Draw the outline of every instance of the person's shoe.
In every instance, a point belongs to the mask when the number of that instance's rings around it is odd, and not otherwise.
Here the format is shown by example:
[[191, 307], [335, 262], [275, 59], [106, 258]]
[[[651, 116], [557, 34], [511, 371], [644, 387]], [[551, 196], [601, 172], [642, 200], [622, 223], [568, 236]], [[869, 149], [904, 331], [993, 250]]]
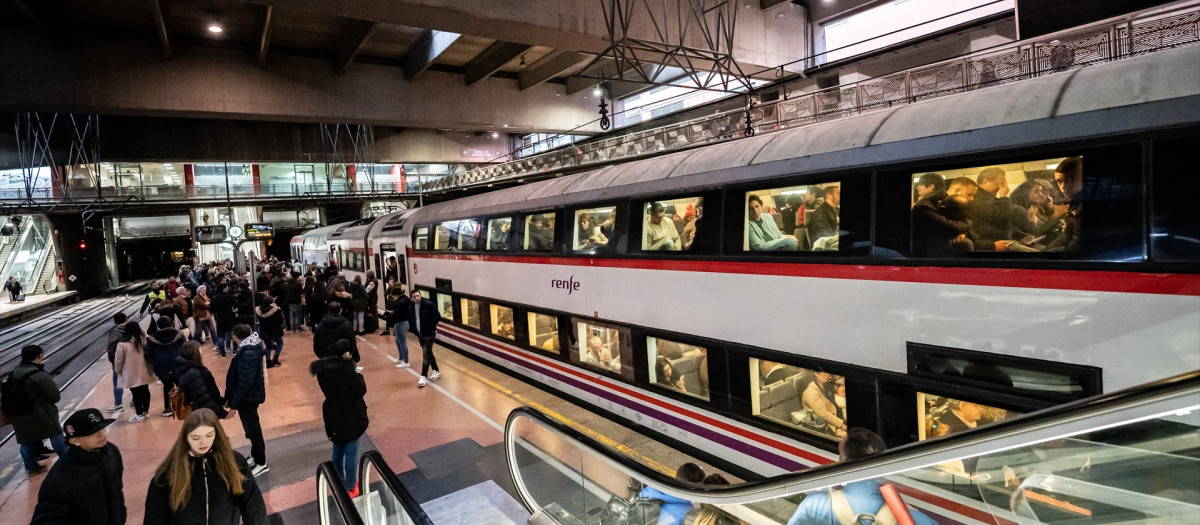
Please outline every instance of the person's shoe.
[[146, 416], [142, 414], [135, 414], [135, 415], [128, 419], [128, 421], [133, 422], [138, 422], [146, 420]]
[[349, 488], [348, 493], [351, 499], [353, 499], [359, 497], [360, 493], [358, 487], [353, 488], [355, 489], [350, 489]]
[[403, 361], [396, 363], [395, 367], [399, 369], [405, 368], [409, 368], [411, 366], [408, 362], [404, 361]]
[[429, 381], [434, 381], [441, 377], [441, 375], [439, 371], [438, 370], [434, 370], [429, 376]]
[[254, 467], [251, 471], [252, 476], [255, 477], [259, 476], [269, 471], [269, 466], [265, 465], [258, 465]]
[[39, 447], [38, 454], [41, 456], [45, 456], [56, 455], [56, 452], [51, 448], [46, 447], [44, 444], [38, 443]]
[[275, 366], [281, 366], [281, 362], [277, 359], [274, 359], [273, 361]]
[[427, 379], [423, 376], [422, 375], [417, 384], [418, 387], [421, 388], [427, 385]]
[[27, 469], [28, 476], [32, 476], [44, 473], [48, 470], [47, 467], [40, 465], [33, 469]]
[[278, 366], [273, 360], [267, 360], [266, 367], [268, 368], [272, 368]]
[[41, 455], [36, 459], [37, 463], [43, 463], [49, 461], [52, 457], [48, 455]]
[[173, 416], [173, 412], [171, 411], [164, 411], [161, 413], [162, 417], [171, 417]]
[[122, 405], [118, 404], [108, 408], [108, 412], [113, 413], [121, 412], [122, 411], [124, 407]]
[[386, 336], [391, 335], [391, 332], [387, 331], [383, 331], [380, 335], [382, 336]]

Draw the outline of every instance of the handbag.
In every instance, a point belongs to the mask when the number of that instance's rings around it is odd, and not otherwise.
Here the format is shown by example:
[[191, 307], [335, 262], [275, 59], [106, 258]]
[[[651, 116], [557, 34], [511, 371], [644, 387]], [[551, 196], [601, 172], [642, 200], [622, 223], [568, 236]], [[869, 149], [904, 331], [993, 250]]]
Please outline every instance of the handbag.
[[180, 390], [178, 386], [174, 386], [169, 394], [171, 407], [175, 419], [184, 420], [190, 415], [192, 409], [185, 399], [184, 393]]

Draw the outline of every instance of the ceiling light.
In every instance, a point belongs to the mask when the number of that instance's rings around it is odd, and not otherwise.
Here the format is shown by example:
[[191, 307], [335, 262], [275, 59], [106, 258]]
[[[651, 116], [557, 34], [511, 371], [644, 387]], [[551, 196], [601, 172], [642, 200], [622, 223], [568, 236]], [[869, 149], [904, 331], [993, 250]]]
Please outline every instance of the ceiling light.
[[498, 138], [498, 132], [493, 132], [492, 131], [491, 136], [493, 139]]
[[603, 94], [600, 87], [596, 87], [593, 91], [593, 95], [597, 97], [599, 97]]
[[221, 25], [215, 22], [210, 24], [208, 27], [208, 31], [215, 34], [223, 32], [223, 29]]
[[503, 126], [504, 128], [508, 128], [509, 126], [508, 124], [504, 124]]

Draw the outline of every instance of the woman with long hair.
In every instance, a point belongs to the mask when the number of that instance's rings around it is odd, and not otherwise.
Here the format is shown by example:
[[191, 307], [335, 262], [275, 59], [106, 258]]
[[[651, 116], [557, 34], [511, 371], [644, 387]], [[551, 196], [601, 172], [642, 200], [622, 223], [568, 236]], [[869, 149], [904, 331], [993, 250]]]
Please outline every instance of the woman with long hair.
[[233, 450], [217, 416], [212, 410], [202, 408], [192, 412], [184, 422], [176, 441], [157, 470], [148, 488], [144, 520], [145, 524], [203, 523], [217, 525], [233, 525], [237, 524], [260, 525], [268, 523], [266, 508], [262, 495], [243, 456]]
[[607, 237], [602, 233], [599, 225], [595, 224], [591, 215], [584, 213], [579, 216], [578, 224], [576, 245], [575, 249], [580, 250], [589, 249], [593, 249], [604, 246], [608, 243]]
[[117, 388], [130, 388], [136, 413], [128, 421], [136, 422], [145, 420], [150, 404], [150, 395], [149, 384], [156, 380], [144, 353], [145, 335], [139, 323], [130, 322], [125, 325], [124, 335], [117, 345], [114, 358], [114, 369], [118, 374]]
[[212, 410], [222, 419], [227, 416], [228, 412], [224, 407], [225, 402], [221, 394], [213, 376], [203, 363], [199, 343], [195, 341], [185, 343], [180, 355], [175, 362], [175, 368], [178, 379], [178, 387], [184, 398], [193, 411], [205, 408]]

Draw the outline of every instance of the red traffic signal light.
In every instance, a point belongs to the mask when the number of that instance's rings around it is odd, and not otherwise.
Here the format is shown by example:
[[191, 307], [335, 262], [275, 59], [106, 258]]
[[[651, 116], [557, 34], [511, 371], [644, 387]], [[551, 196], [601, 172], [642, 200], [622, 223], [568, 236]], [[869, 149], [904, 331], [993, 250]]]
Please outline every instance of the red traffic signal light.
[[81, 250], [86, 250], [87, 246], [86, 242], [85, 240], [81, 240], [79, 244], [80, 251]]

